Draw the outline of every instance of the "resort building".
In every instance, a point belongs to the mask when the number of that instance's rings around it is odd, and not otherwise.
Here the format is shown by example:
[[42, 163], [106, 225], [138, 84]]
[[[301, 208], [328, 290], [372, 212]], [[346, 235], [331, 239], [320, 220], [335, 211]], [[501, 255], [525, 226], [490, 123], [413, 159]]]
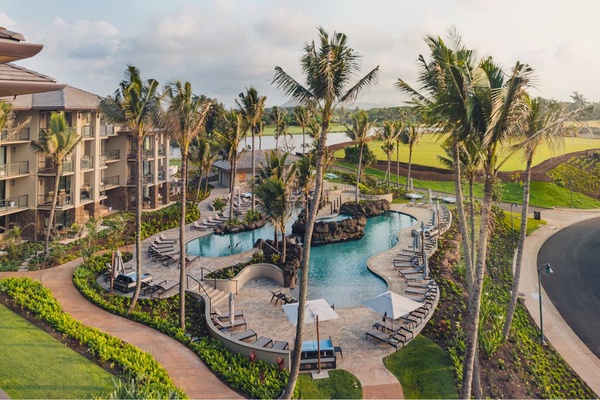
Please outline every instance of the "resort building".
[[[40, 133], [49, 127], [51, 112], [64, 112], [69, 125], [82, 135], [82, 139], [72, 154], [64, 161], [60, 175], [56, 222], [59, 231], [76, 223], [83, 223], [90, 217], [98, 217], [104, 211], [112, 209], [119, 210], [135, 209], [135, 188], [137, 176], [136, 159], [136, 140], [132, 133], [123, 128], [107, 124], [97, 109], [100, 100], [100, 96], [63, 84], [61, 89], [42, 93], [22, 94], [0, 99], [12, 103], [16, 124], [26, 123], [20, 131], [12, 135], [3, 131], [0, 143], [0, 226], [6, 229], [14, 222], [26, 228], [26, 236], [42, 235], [47, 226], [56, 173], [55, 165], [50, 159], [33, 151], [30, 141], [39, 139]], [[169, 201], [168, 179], [169, 154], [169, 139], [165, 133], [153, 130], [145, 139], [143, 145], [144, 208], [154, 208]], [[38, 73], [10, 64], [0, 65], [3, 77], [18, 77], [23, 81], [55, 82], [54, 80]]]

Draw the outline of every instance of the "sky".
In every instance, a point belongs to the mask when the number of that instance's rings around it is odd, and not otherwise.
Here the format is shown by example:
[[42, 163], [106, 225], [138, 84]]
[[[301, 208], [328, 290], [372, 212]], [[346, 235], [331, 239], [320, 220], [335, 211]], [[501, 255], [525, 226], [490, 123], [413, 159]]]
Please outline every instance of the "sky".
[[536, 72], [534, 95], [566, 101], [575, 90], [591, 101], [600, 101], [600, 48], [597, 41], [597, 19], [600, 14], [600, 3], [596, 0], [503, 0], [431, 0], [425, 1], [379, 0], [187, 0], [104, 0], [100, 1], [48, 0], [1, 1], [0, 25], [24, 35], [27, 42], [45, 44], [38, 56], [16, 63], [54, 78], [60, 82], [104, 96], [113, 93], [122, 79], [128, 63], [137, 66], [145, 78], [156, 78], [162, 85], [174, 80], [191, 81], [195, 92], [218, 100], [230, 108], [240, 92], [253, 85], [260, 95], [267, 95], [267, 107], [284, 104], [287, 100], [271, 83], [277, 65], [298, 81], [304, 82], [299, 65], [303, 44], [317, 39], [319, 26], [330, 32], [342, 32], [348, 36], [349, 45], [361, 55], [363, 75], [379, 65], [381, 73], [378, 83], [357, 101], [358, 106], [400, 106], [407, 100], [395, 87], [398, 77], [416, 86], [418, 54], [429, 55], [425, 40], [427, 35], [446, 37], [453, 28], [459, 32], [465, 45], [476, 50], [480, 56], [491, 56], [508, 70], [518, 61], [529, 64]]

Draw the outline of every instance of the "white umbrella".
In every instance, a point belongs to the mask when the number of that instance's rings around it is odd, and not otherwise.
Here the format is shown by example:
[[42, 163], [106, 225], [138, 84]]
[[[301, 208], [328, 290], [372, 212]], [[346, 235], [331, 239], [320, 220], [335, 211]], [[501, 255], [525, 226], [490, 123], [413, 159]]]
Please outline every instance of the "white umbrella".
[[233, 327], [235, 323], [234, 302], [234, 296], [233, 292], [230, 292], [229, 295], [229, 319], [231, 327]]
[[390, 291], [387, 291], [379, 295], [365, 301], [364, 304], [370, 308], [384, 315], [384, 318], [388, 317], [395, 320], [422, 306], [423, 304]]
[[413, 243], [412, 246], [414, 251], [418, 251], [418, 250], [420, 246], [420, 234], [418, 231], [414, 230], [412, 232], [413, 239]]
[[115, 254], [115, 257], [113, 269], [114, 269], [113, 274], [114, 278], [116, 278], [119, 274], [120, 273], [124, 273], [124, 269], [125, 270], [121, 252], [118, 249]]
[[429, 200], [429, 204], [432, 204], [432, 200], [433, 194], [432, 196], [432, 191], [429, 187], [428, 191], [429, 191], [428, 195], [429, 194], [428, 198]]
[[428, 273], [428, 257], [426, 252], [424, 252], [423, 255], [423, 268], [422, 272], [423, 276], [423, 280], [425, 280], [429, 278]]
[[[333, 309], [325, 299], [307, 300], [305, 307], [305, 311], [304, 324], [316, 323], [317, 332], [317, 350], [318, 366], [319, 372], [321, 371], [320, 358], [320, 346], [319, 321], [323, 321], [340, 318], [339, 316]], [[288, 318], [293, 325], [293, 326], [297, 326], [298, 318], [298, 309], [299, 303], [285, 304], [282, 307]]]

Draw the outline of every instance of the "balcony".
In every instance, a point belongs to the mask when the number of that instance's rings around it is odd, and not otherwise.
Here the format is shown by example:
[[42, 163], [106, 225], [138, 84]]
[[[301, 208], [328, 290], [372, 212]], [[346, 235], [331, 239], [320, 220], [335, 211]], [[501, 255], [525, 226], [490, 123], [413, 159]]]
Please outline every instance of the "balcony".
[[82, 126], [82, 130], [81, 133], [84, 138], [90, 138], [94, 136], [94, 130], [92, 125], [84, 125], [86, 126]]
[[101, 124], [100, 127], [100, 136], [105, 136], [114, 135], [115, 133], [114, 125], [105, 124]]
[[160, 156], [164, 156], [165, 154], [165, 147], [164, 145], [160, 145], [159, 147], [158, 145], [158, 155]]
[[[56, 165], [52, 160], [48, 159], [46, 160], [40, 160], [38, 164], [38, 173], [45, 174], [56, 174]], [[62, 165], [60, 172], [60, 174], [70, 173], [74, 171], [74, 164], [72, 160], [65, 160]]]
[[120, 176], [117, 175], [108, 177], [102, 179], [102, 185], [104, 186], [104, 190], [110, 189], [119, 186], [120, 182]]
[[127, 159], [131, 159], [135, 160], [136, 158], [137, 152], [134, 148], [133, 150], [128, 151], [127, 155]]
[[29, 175], [29, 161], [23, 161], [19, 162], [4, 164], [0, 164], [0, 179], [22, 175]]
[[83, 202], [93, 201], [94, 197], [93, 196], [93, 190], [89, 184], [83, 184], [80, 190], [80, 200], [83, 204]]
[[108, 162], [120, 160], [120, 149], [116, 149], [118, 150], [114, 150], [106, 151], [102, 152], [102, 156], [104, 156], [107, 163]]
[[28, 195], [21, 195], [0, 200], [0, 215], [4, 215], [13, 212], [28, 208]]
[[149, 149], [144, 148], [142, 151], [142, 154], [143, 158], [150, 158], [154, 157], [154, 149], [152, 148], [147, 148]]
[[152, 174], [146, 174], [144, 177], [144, 183], [146, 184], [150, 184], [154, 183], [154, 175]]
[[80, 167], [82, 170], [91, 169], [94, 167], [94, 160], [92, 156], [90, 155], [83, 155], [80, 161]]
[[[68, 193], [60, 193], [63, 191], [59, 191], [57, 198], [57, 207], [61, 208], [67, 206], [73, 205], [73, 198], [72, 194]], [[54, 194], [53, 190], [46, 193], [47, 194], [38, 195], [38, 207], [46, 207], [50, 208], [52, 205], [52, 199]]]
[[28, 128], [23, 128], [17, 133], [12, 133], [10, 136], [8, 130], [3, 130], [0, 135], [0, 139], [2, 142], [23, 141], [28, 141], [30, 136], [30, 129]]
[[135, 174], [132, 174], [127, 176], [127, 185], [135, 185], [137, 182], [137, 178]]
[[160, 181], [164, 181], [165, 179], [165, 175], [164, 171], [159, 171], [158, 174], [158, 180]]

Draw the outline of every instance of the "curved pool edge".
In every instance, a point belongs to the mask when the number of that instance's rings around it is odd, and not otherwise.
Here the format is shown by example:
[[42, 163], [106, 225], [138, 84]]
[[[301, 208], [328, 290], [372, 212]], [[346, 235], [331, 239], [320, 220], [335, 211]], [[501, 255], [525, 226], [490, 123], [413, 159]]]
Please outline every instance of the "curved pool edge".
[[[404, 290], [404, 283], [397, 274], [391, 276], [384, 271], [383, 265], [388, 266], [392, 264], [396, 254], [413, 241], [411, 233], [415, 226], [419, 226], [420, 222], [426, 220], [425, 215], [429, 209], [412, 209], [410, 213], [403, 205], [395, 204], [391, 204], [390, 211], [408, 215], [415, 219], [415, 223], [408, 227], [397, 232], [398, 243], [391, 248], [383, 252], [374, 255], [368, 258], [366, 264], [369, 271], [380, 278], [386, 283], [388, 290], [398, 293]], [[424, 214], [419, 216], [414, 214]]]

